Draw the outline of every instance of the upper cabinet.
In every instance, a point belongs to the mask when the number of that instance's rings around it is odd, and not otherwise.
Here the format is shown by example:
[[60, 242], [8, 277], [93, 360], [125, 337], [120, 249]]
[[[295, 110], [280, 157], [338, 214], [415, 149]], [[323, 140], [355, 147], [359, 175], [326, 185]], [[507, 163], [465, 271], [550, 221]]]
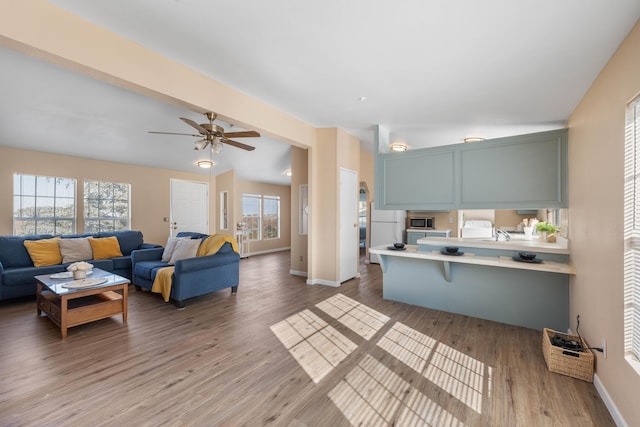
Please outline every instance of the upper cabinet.
[[562, 208], [567, 206], [567, 129], [495, 139], [479, 142], [413, 150], [402, 153], [380, 153], [379, 145], [385, 138], [383, 130], [382, 138], [376, 138], [375, 179], [377, 208], [386, 209], [429, 210], [472, 209], [492, 208], [499, 209]]

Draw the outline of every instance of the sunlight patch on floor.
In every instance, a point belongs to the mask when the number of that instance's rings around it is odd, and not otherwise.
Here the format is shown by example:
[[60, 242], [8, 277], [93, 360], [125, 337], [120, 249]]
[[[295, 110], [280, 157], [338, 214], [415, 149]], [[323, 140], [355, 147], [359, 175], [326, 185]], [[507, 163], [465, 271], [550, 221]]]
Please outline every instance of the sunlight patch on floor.
[[316, 307], [320, 309], [359, 335], [368, 340], [387, 323], [391, 319], [389, 317], [372, 309], [369, 307], [341, 294], [337, 294], [317, 304]]
[[461, 422], [448, 412], [431, 400], [373, 357], [367, 354], [361, 362], [341, 380], [339, 384], [330, 391], [328, 396], [339, 409], [352, 425], [375, 426], [387, 426], [392, 424], [402, 426], [422, 426], [426, 425], [449, 426], [464, 426]]
[[426, 366], [428, 358], [436, 344], [436, 340], [409, 327], [397, 321], [393, 326], [378, 342], [377, 345], [402, 362], [417, 372], [421, 374]]
[[444, 344], [439, 343], [436, 348], [434, 353], [424, 374], [425, 377], [478, 413], [482, 413], [482, 398], [485, 364], [467, 355]]
[[316, 383], [326, 376], [329, 372], [357, 348], [355, 344], [319, 317], [309, 310], [304, 310], [270, 327], [273, 332], [312, 379]]

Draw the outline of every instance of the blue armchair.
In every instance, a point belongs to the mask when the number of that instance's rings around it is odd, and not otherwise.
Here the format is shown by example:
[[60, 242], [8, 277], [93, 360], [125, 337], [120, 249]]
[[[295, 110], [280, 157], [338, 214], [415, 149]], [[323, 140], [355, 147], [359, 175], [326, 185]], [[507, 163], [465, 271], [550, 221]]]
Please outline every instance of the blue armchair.
[[[176, 261], [172, 282], [170, 297], [178, 308], [183, 308], [187, 299], [200, 296], [226, 288], [231, 288], [231, 293], [236, 293], [239, 282], [239, 269], [240, 255], [233, 250], [231, 243], [226, 242], [215, 254], [180, 260]], [[160, 269], [169, 265], [162, 261], [163, 248], [140, 251], [133, 251], [131, 255], [133, 275], [132, 280], [137, 289], [144, 288], [150, 290], [157, 274]], [[181, 232], [176, 237], [189, 237], [197, 239], [203, 239], [209, 236], [199, 233]]]

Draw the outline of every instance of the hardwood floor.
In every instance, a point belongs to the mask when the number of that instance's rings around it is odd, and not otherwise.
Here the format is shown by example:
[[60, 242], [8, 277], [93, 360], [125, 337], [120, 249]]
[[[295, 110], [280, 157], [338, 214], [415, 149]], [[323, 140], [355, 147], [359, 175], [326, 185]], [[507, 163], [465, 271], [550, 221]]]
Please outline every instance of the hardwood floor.
[[59, 338], [59, 330], [46, 317], [37, 318], [34, 298], [0, 303], [0, 426], [263, 426], [439, 425], [490, 426], [602, 426], [615, 425], [592, 384], [547, 371], [541, 351], [542, 332], [383, 300], [379, 265], [361, 264], [361, 278], [348, 281], [338, 288], [306, 285], [303, 278], [289, 275], [289, 251], [241, 260], [241, 283], [235, 296], [227, 290], [188, 301], [184, 311], [162, 301], [160, 295], [130, 290], [128, 324], [124, 327], [120, 316], [72, 328], [64, 341]]

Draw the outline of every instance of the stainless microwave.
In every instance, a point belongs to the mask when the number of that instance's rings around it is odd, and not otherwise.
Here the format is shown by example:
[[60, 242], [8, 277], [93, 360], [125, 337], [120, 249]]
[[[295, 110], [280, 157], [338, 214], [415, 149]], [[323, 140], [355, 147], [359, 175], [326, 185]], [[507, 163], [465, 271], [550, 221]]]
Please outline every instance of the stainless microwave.
[[434, 217], [409, 217], [409, 227], [407, 228], [414, 229], [434, 229], [435, 227], [434, 221]]

